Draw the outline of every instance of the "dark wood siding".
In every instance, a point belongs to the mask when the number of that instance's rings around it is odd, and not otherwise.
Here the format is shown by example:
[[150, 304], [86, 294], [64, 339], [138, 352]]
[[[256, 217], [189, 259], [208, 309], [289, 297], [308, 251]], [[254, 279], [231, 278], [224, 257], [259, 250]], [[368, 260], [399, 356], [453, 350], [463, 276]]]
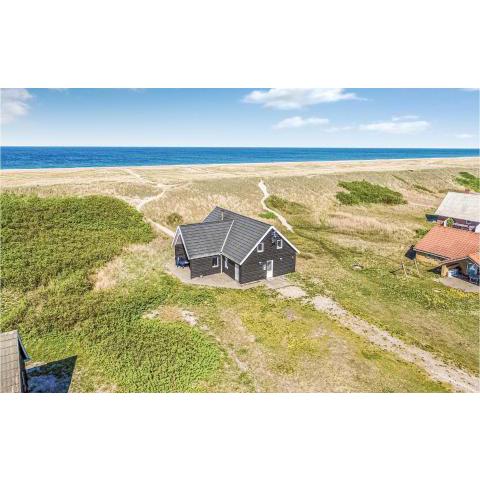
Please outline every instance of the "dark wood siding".
[[[210, 275], [222, 272], [221, 271], [221, 265], [220, 267], [221, 256], [212, 256], [194, 259], [191, 259], [190, 262], [191, 278]], [[220, 260], [217, 268], [212, 267], [212, 259], [216, 257]]]
[[263, 270], [267, 260], [273, 260], [273, 276], [283, 275], [295, 271], [296, 257], [296, 252], [287, 242], [283, 241], [283, 246], [280, 250], [276, 248], [276, 244], [272, 244], [271, 239], [271, 231], [262, 241], [264, 244], [264, 251], [260, 253], [255, 249], [244, 262], [240, 267], [240, 283], [246, 283], [259, 280], [266, 278], [266, 270]]
[[182, 257], [187, 258], [186, 250], [185, 249], [183, 243], [182, 244], [180, 240], [180, 243], [176, 244], [175, 247], [175, 257], [181, 256]]
[[[222, 265], [223, 273], [224, 273], [233, 279], [235, 279], [235, 263], [233, 262], [229, 259], [223, 256], [222, 255], [222, 260], [223, 264]], [[225, 260], [227, 260], [228, 264], [228, 268], [225, 268]]]

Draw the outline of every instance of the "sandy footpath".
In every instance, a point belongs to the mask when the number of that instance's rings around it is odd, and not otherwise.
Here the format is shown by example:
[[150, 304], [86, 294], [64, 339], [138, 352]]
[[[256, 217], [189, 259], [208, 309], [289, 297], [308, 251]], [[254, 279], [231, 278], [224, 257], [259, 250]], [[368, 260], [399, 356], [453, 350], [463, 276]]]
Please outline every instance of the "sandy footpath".
[[443, 158], [388, 160], [327, 161], [323, 162], [298, 162], [223, 164], [168, 166], [101, 167], [6, 170], [1, 170], [1, 183], [3, 187], [10, 187], [63, 184], [85, 184], [97, 182], [131, 182], [138, 178], [138, 172], [147, 177], [153, 182], [175, 183], [180, 180], [185, 181], [223, 178], [246, 177], [300, 176], [352, 172], [371, 172], [432, 169], [441, 168], [480, 168], [480, 157], [462, 157], [460, 158]]

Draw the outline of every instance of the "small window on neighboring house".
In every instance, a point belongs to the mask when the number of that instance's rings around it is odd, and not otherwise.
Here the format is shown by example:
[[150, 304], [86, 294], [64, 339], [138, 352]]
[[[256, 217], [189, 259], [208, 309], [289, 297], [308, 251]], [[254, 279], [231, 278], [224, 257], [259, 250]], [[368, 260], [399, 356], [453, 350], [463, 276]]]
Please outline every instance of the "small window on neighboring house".
[[257, 252], [262, 253], [260, 252], [264, 252], [264, 243], [262, 242], [258, 244], [257, 248]]
[[276, 242], [276, 248], [279, 249], [283, 248], [283, 241], [282, 239], [278, 239]]
[[225, 256], [224, 261], [224, 268], [227, 269], [228, 269], [228, 260]]
[[217, 257], [213, 257], [212, 260], [212, 266], [213, 268], [217, 268], [219, 265], [219, 258]]

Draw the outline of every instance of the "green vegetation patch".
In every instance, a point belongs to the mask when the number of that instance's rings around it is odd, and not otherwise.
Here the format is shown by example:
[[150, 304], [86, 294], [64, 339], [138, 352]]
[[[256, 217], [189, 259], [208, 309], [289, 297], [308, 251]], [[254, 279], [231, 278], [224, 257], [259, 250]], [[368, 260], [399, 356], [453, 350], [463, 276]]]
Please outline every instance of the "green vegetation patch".
[[153, 270], [148, 278], [119, 287], [103, 290], [93, 290], [91, 273], [119, 253], [130, 242], [147, 242], [154, 237], [149, 226], [144, 222], [140, 214], [123, 202], [112, 198], [98, 197], [74, 198], [41, 198], [4, 195], [0, 197], [2, 209], [2, 294], [3, 304], [0, 330], [19, 329], [34, 361], [54, 362], [67, 357], [77, 356], [76, 367], [80, 372], [73, 389], [84, 391], [108, 390], [148, 392], [194, 391], [201, 382], [210, 380], [225, 362], [225, 355], [213, 338], [199, 330], [181, 322], [167, 323], [160, 318], [148, 319], [143, 314], [162, 305], [181, 305], [185, 308], [211, 304], [214, 296], [207, 290], [189, 288], [162, 272]]
[[468, 172], [460, 172], [459, 176], [457, 177], [456, 178], [457, 183], [461, 184], [467, 188], [476, 192], [480, 192], [480, 178]]
[[276, 219], [276, 217], [274, 213], [269, 211], [264, 211], [259, 214], [259, 216], [263, 218], [272, 220]]
[[380, 203], [390, 205], [401, 204], [405, 204], [406, 202], [401, 193], [392, 190], [387, 187], [375, 184], [362, 180], [363, 181], [339, 182], [339, 186], [349, 191], [347, 192], [338, 192], [336, 195], [337, 199], [344, 205], [352, 205], [374, 203]]
[[42, 198], [31, 196], [6, 195], [1, 195], [1, 223], [2, 265], [1, 280], [2, 286], [18, 288], [26, 291], [46, 284], [54, 278], [68, 275], [74, 272], [85, 274], [102, 265], [120, 253], [125, 245], [132, 243], [147, 242], [153, 238], [150, 226], [143, 222], [141, 214], [124, 202], [113, 198], [94, 196], [79, 198], [58, 197]]
[[273, 209], [278, 210], [286, 214], [296, 215], [299, 214], [306, 213], [308, 210], [306, 206], [300, 203], [290, 201], [275, 195], [272, 195], [267, 198], [266, 202], [267, 206]]

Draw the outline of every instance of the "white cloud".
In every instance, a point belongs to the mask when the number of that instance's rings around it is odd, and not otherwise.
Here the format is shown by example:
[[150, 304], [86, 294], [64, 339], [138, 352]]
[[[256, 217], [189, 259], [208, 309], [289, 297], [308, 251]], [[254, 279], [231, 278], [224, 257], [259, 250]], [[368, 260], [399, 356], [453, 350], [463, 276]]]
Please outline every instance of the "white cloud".
[[308, 106], [323, 103], [331, 103], [346, 100], [361, 99], [354, 93], [346, 93], [345, 89], [337, 88], [298, 89], [274, 89], [265, 90], [255, 90], [245, 96], [243, 100], [248, 103], [252, 103], [259, 104], [266, 107], [283, 110], [290, 110], [299, 109]]
[[399, 120], [395, 120], [395, 118], [400, 119], [406, 117], [393, 117], [392, 121], [380, 122], [359, 125], [359, 129], [365, 131], [370, 131], [395, 134], [409, 134], [418, 133], [424, 131], [430, 127], [430, 123], [423, 120], [405, 121]]
[[405, 115], [401, 116], [396, 116], [392, 117], [392, 121], [396, 122], [397, 121], [413, 120], [417, 120], [420, 118], [416, 115]]
[[475, 138], [475, 135], [471, 134], [463, 133], [459, 134], [456, 134], [455, 136], [460, 139], [464, 139]]
[[328, 133], [333, 133], [352, 130], [356, 127], [352, 126], [336, 126], [338, 127], [332, 126], [334, 127], [330, 127], [323, 130]]
[[303, 118], [299, 116], [292, 117], [286, 118], [273, 126], [274, 129], [299, 128], [309, 126], [313, 126], [324, 125], [329, 123], [329, 119], [316, 117]]
[[12, 121], [16, 118], [27, 114], [29, 109], [29, 101], [33, 98], [27, 89], [1, 89], [1, 123], [8, 123]]

